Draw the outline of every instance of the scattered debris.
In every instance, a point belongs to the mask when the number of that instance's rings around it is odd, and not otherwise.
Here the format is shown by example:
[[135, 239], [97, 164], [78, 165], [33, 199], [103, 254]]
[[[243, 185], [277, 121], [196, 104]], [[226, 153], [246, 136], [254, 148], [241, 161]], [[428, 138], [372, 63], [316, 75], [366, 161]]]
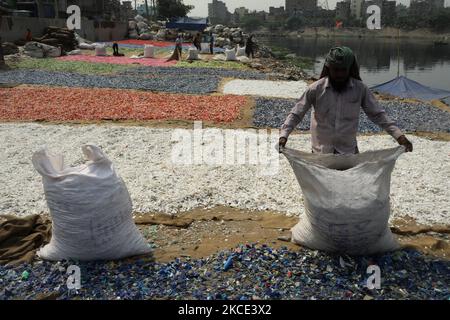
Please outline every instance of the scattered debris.
[[77, 49], [79, 43], [76, 38], [74, 30], [70, 30], [66, 28], [54, 27], [55, 26], [50, 26], [45, 29], [43, 36], [39, 38], [32, 38], [36, 41], [50, 46], [57, 47], [61, 47], [65, 52], [69, 52]]
[[[362, 257], [349, 258], [355, 266], [354, 270], [342, 269], [339, 265], [339, 257], [309, 250], [291, 251], [285, 248], [276, 249], [263, 245], [246, 244], [232, 250], [223, 251], [202, 259], [193, 259], [187, 257], [167, 263], [158, 263], [138, 258], [121, 261], [95, 262], [68, 261], [53, 263], [39, 261], [32, 265], [24, 264], [14, 268], [0, 266], [0, 299], [115, 299], [206, 299], [210, 300], [295, 299], [408, 299], [448, 299], [450, 294], [448, 287], [448, 275], [450, 271], [450, 262], [427, 257], [415, 251], [406, 250], [374, 257]], [[367, 289], [367, 270], [369, 258], [374, 260], [381, 270], [382, 276], [381, 289]], [[82, 276], [80, 290], [69, 290], [66, 285], [67, 279], [66, 269], [73, 264], [80, 266]], [[19, 275], [28, 269], [31, 277], [26, 281], [22, 281]], [[326, 271], [327, 266], [332, 266], [333, 272]]]

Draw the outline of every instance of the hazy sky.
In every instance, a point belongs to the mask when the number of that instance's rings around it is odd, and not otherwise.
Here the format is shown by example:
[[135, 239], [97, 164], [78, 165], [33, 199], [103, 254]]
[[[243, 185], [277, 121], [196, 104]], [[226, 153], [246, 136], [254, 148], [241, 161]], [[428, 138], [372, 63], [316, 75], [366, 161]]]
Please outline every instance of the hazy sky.
[[[229, 11], [234, 13], [234, 9], [238, 7], [244, 6], [252, 10], [263, 10], [268, 11], [269, 6], [273, 6], [277, 7], [285, 5], [285, 0], [221, 0], [226, 3]], [[184, 4], [191, 4], [195, 6], [195, 9], [188, 15], [193, 16], [207, 16], [208, 10], [207, 12], [208, 3], [213, 2], [210, 0], [184, 0]], [[331, 10], [335, 7], [336, 3], [341, 0], [328, 0], [329, 5]], [[409, 4], [410, 0], [397, 0], [397, 3]], [[450, 0], [446, 0], [446, 6], [450, 6]], [[320, 0], [318, 2], [326, 2]]]

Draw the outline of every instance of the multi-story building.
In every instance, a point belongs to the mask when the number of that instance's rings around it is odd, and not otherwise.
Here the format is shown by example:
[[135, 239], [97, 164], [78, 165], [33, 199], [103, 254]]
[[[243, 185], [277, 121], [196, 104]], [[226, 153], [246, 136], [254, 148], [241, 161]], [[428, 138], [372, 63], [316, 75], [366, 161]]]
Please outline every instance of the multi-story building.
[[411, 0], [409, 11], [409, 14], [415, 16], [419, 16], [423, 15], [430, 14], [432, 10], [434, 7], [434, 1], [426, 0], [427, 1], [421, 0]]
[[396, 1], [390, 1], [384, 0], [382, 4], [382, 25], [388, 25], [390, 26], [394, 24], [397, 18]]
[[272, 22], [280, 22], [284, 21], [287, 17], [284, 7], [278, 7], [280, 8], [274, 7], [269, 7], [269, 12], [267, 16], [267, 21]]
[[[147, 15], [147, 8], [145, 4], [146, 3], [141, 3], [143, 4], [137, 5], [136, 11], [139, 15], [143, 16]], [[154, 14], [154, 8], [149, 3], [148, 6], [148, 14], [151, 16], [155, 15]]]
[[432, 0], [432, 6], [436, 9], [441, 9], [445, 7], [445, 0]]
[[238, 7], [240, 8], [236, 8], [234, 12], [231, 16], [232, 23], [237, 24], [239, 24], [245, 16], [249, 14], [249, 10], [247, 8], [243, 7]]
[[351, 15], [357, 19], [361, 19], [362, 8], [363, 6], [364, 0], [352, 0], [350, 1], [351, 9]]
[[32, 0], [18, 0], [16, 1], [9, 2], [10, 6], [15, 9], [29, 11], [31, 16], [35, 17], [39, 16], [43, 18], [52, 18], [57, 16], [61, 12], [65, 12], [67, 7], [67, 1], [63, 0], [55, 0], [57, 1], [49, 0], [34, 1]]
[[249, 11], [246, 7], [240, 7], [235, 9], [234, 14], [239, 16], [241, 18], [250, 12]]
[[347, 20], [350, 18], [351, 12], [351, 5], [350, 1], [344, 1], [340, 2], [337, 2], [336, 7], [336, 18], [340, 20]]
[[318, 1], [316, 0], [286, 0], [285, 6], [286, 8], [286, 13], [289, 15], [294, 15], [300, 13], [306, 15], [308, 15], [318, 10]]
[[273, 6], [269, 7], [269, 15], [276, 16], [284, 16], [286, 11], [285, 12], [285, 8], [283, 6], [281, 7], [271, 7]]
[[133, 1], [123, 1], [122, 3], [120, 16], [126, 19], [133, 17], [134, 13], [132, 2]]
[[444, 8], [445, 6], [445, 0], [411, 0], [410, 9], [414, 11], [417, 11], [428, 6], [429, 10], [439, 10]]
[[212, 2], [208, 4], [208, 14], [209, 20], [211, 24], [226, 24], [230, 21], [231, 17], [231, 16], [225, 3], [221, 1], [217, 0], [212, 0]]
[[255, 11], [257, 10], [246, 13], [243, 17], [246, 18], [250, 18], [259, 20], [260, 22], [264, 22], [268, 20], [268, 13], [264, 11]]
[[432, 12], [436, 12], [440, 10], [444, 9], [445, 5], [445, 0], [431, 0], [431, 10]]

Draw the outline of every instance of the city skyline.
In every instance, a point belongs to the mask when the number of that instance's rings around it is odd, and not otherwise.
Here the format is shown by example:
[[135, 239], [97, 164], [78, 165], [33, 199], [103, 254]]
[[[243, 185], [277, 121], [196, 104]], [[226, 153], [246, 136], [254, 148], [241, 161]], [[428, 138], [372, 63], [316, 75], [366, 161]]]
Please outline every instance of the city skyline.
[[[268, 12], [270, 6], [278, 7], [285, 6], [285, 0], [224, 0], [220, 0], [225, 2], [230, 12], [233, 13], [235, 8], [241, 7], [245, 7], [251, 10], [256, 10], [260, 11], [263, 10]], [[208, 14], [208, 3], [212, 3], [212, 0], [184, 0], [184, 4], [193, 5], [196, 7], [188, 14], [191, 16], [206, 17]], [[330, 9], [334, 9], [336, 5], [336, 2], [339, 2], [343, 0], [328, 0], [329, 5]], [[397, 3], [401, 3], [409, 6], [410, 0], [396, 0]], [[445, 4], [447, 7], [450, 6], [450, 0], [445, 0]]]

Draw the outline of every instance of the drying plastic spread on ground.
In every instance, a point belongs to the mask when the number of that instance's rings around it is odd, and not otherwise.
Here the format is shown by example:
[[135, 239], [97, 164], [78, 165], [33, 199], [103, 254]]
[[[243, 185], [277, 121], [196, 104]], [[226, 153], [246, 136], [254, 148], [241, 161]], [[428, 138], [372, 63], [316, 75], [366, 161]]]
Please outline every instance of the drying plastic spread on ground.
[[308, 85], [303, 81], [277, 81], [245, 80], [231, 80], [224, 85], [223, 92], [224, 94], [249, 95], [271, 97], [277, 97], [299, 99], [306, 89]]
[[[159, 129], [140, 127], [128, 127], [101, 125], [75, 126], [27, 124], [1, 124], [0, 137], [6, 152], [0, 155], [1, 168], [0, 179], [0, 210], [21, 215], [48, 211], [41, 191], [40, 183], [29, 159], [29, 151], [45, 145], [50, 149], [66, 154], [66, 164], [78, 164], [82, 159], [78, 156], [80, 146], [87, 143], [96, 143], [113, 160], [120, 175], [124, 178], [132, 198], [135, 212], [159, 212], [179, 214], [197, 207], [231, 206], [236, 208], [258, 210], [272, 210], [298, 216], [305, 213], [301, 190], [287, 160], [280, 159], [279, 175], [262, 176], [260, 167], [250, 164], [212, 167], [208, 165], [188, 166], [173, 164], [171, 160], [173, 142], [169, 142], [175, 129]], [[391, 198], [392, 218], [409, 216], [425, 225], [444, 224], [449, 220], [450, 191], [447, 178], [450, 174], [450, 167], [446, 164], [450, 153], [450, 143], [415, 137], [416, 152], [403, 155], [398, 161], [392, 177]], [[377, 135], [359, 137], [361, 152], [396, 147], [391, 137]], [[310, 152], [310, 135], [296, 135], [291, 137], [290, 147]], [[231, 130], [235, 134], [244, 135], [246, 130]], [[226, 134], [227, 130], [220, 129], [221, 133]], [[434, 156], [430, 162], [429, 154]], [[30, 181], [25, 184], [21, 181]]]
[[[27, 299], [221, 299], [251, 300], [268, 299], [449, 299], [450, 251], [450, 178], [450, 107], [446, 104], [446, 92], [403, 81], [408, 95], [386, 89], [379, 92], [421, 99], [444, 98], [441, 102], [398, 99], [383, 95], [376, 98], [406, 137], [393, 139], [365, 115], [353, 99], [345, 99], [352, 114], [354, 129], [359, 118], [358, 141], [359, 155], [311, 155], [310, 111], [298, 126], [302, 134], [292, 134], [282, 155], [273, 146], [280, 142], [278, 130], [309, 84], [319, 77], [316, 58], [304, 58], [281, 48], [272, 51], [257, 39], [254, 44], [245, 30], [221, 25], [209, 26], [206, 19], [177, 19], [177, 23], [207, 29], [197, 40], [181, 30], [169, 30], [163, 21], [152, 21], [139, 15], [128, 21], [128, 40], [96, 34], [95, 43], [66, 28], [46, 27], [43, 38], [33, 32], [23, 49], [12, 42], [2, 45], [8, 67], [0, 60], [0, 194], [0, 240], [0, 271], [0, 300]], [[354, 78], [357, 67], [350, 48], [332, 47], [325, 60], [324, 75], [333, 65], [351, 69]], [[381, 287], [368, 288], [368, 269], [380, 267]], [[67, 278], [74, 266], [81, 268], [81, 286], [74, 290]], [[165, 62], [179, 43], [183, 47], [181, 61]], [[406, 153], [411, 140], [415, 151]], [[335, 82], [326, 94], [334, 93]], [[342, 99], [335, 99], [341, 110]]]
[[65, 56], [57, 58], [58, 60], [63, 61], [77, 61], [93, 63], [99, 63], [118, 64], [125, 65], [134, 64], [138, 64], [148, 66], [170, 66], [175, 65], [178, 61], [171, 61], [167, 62], [167, 59], [143, 58], [139, 58], [137, 59], [125, 57], [103, 56], [99, 56], [77, 55], [70, 56]]
[[158, 94], [127, 90], [99, 89], [29, 87], [28, 87], [0, 89], [0, 120], [42, 120], [55, 121], [78, 120], [200, 120], [222, 122], [229, 122], [235, 120], [247, 102], [246, 98], [231, 96], [201, 96], [170, 94]]

